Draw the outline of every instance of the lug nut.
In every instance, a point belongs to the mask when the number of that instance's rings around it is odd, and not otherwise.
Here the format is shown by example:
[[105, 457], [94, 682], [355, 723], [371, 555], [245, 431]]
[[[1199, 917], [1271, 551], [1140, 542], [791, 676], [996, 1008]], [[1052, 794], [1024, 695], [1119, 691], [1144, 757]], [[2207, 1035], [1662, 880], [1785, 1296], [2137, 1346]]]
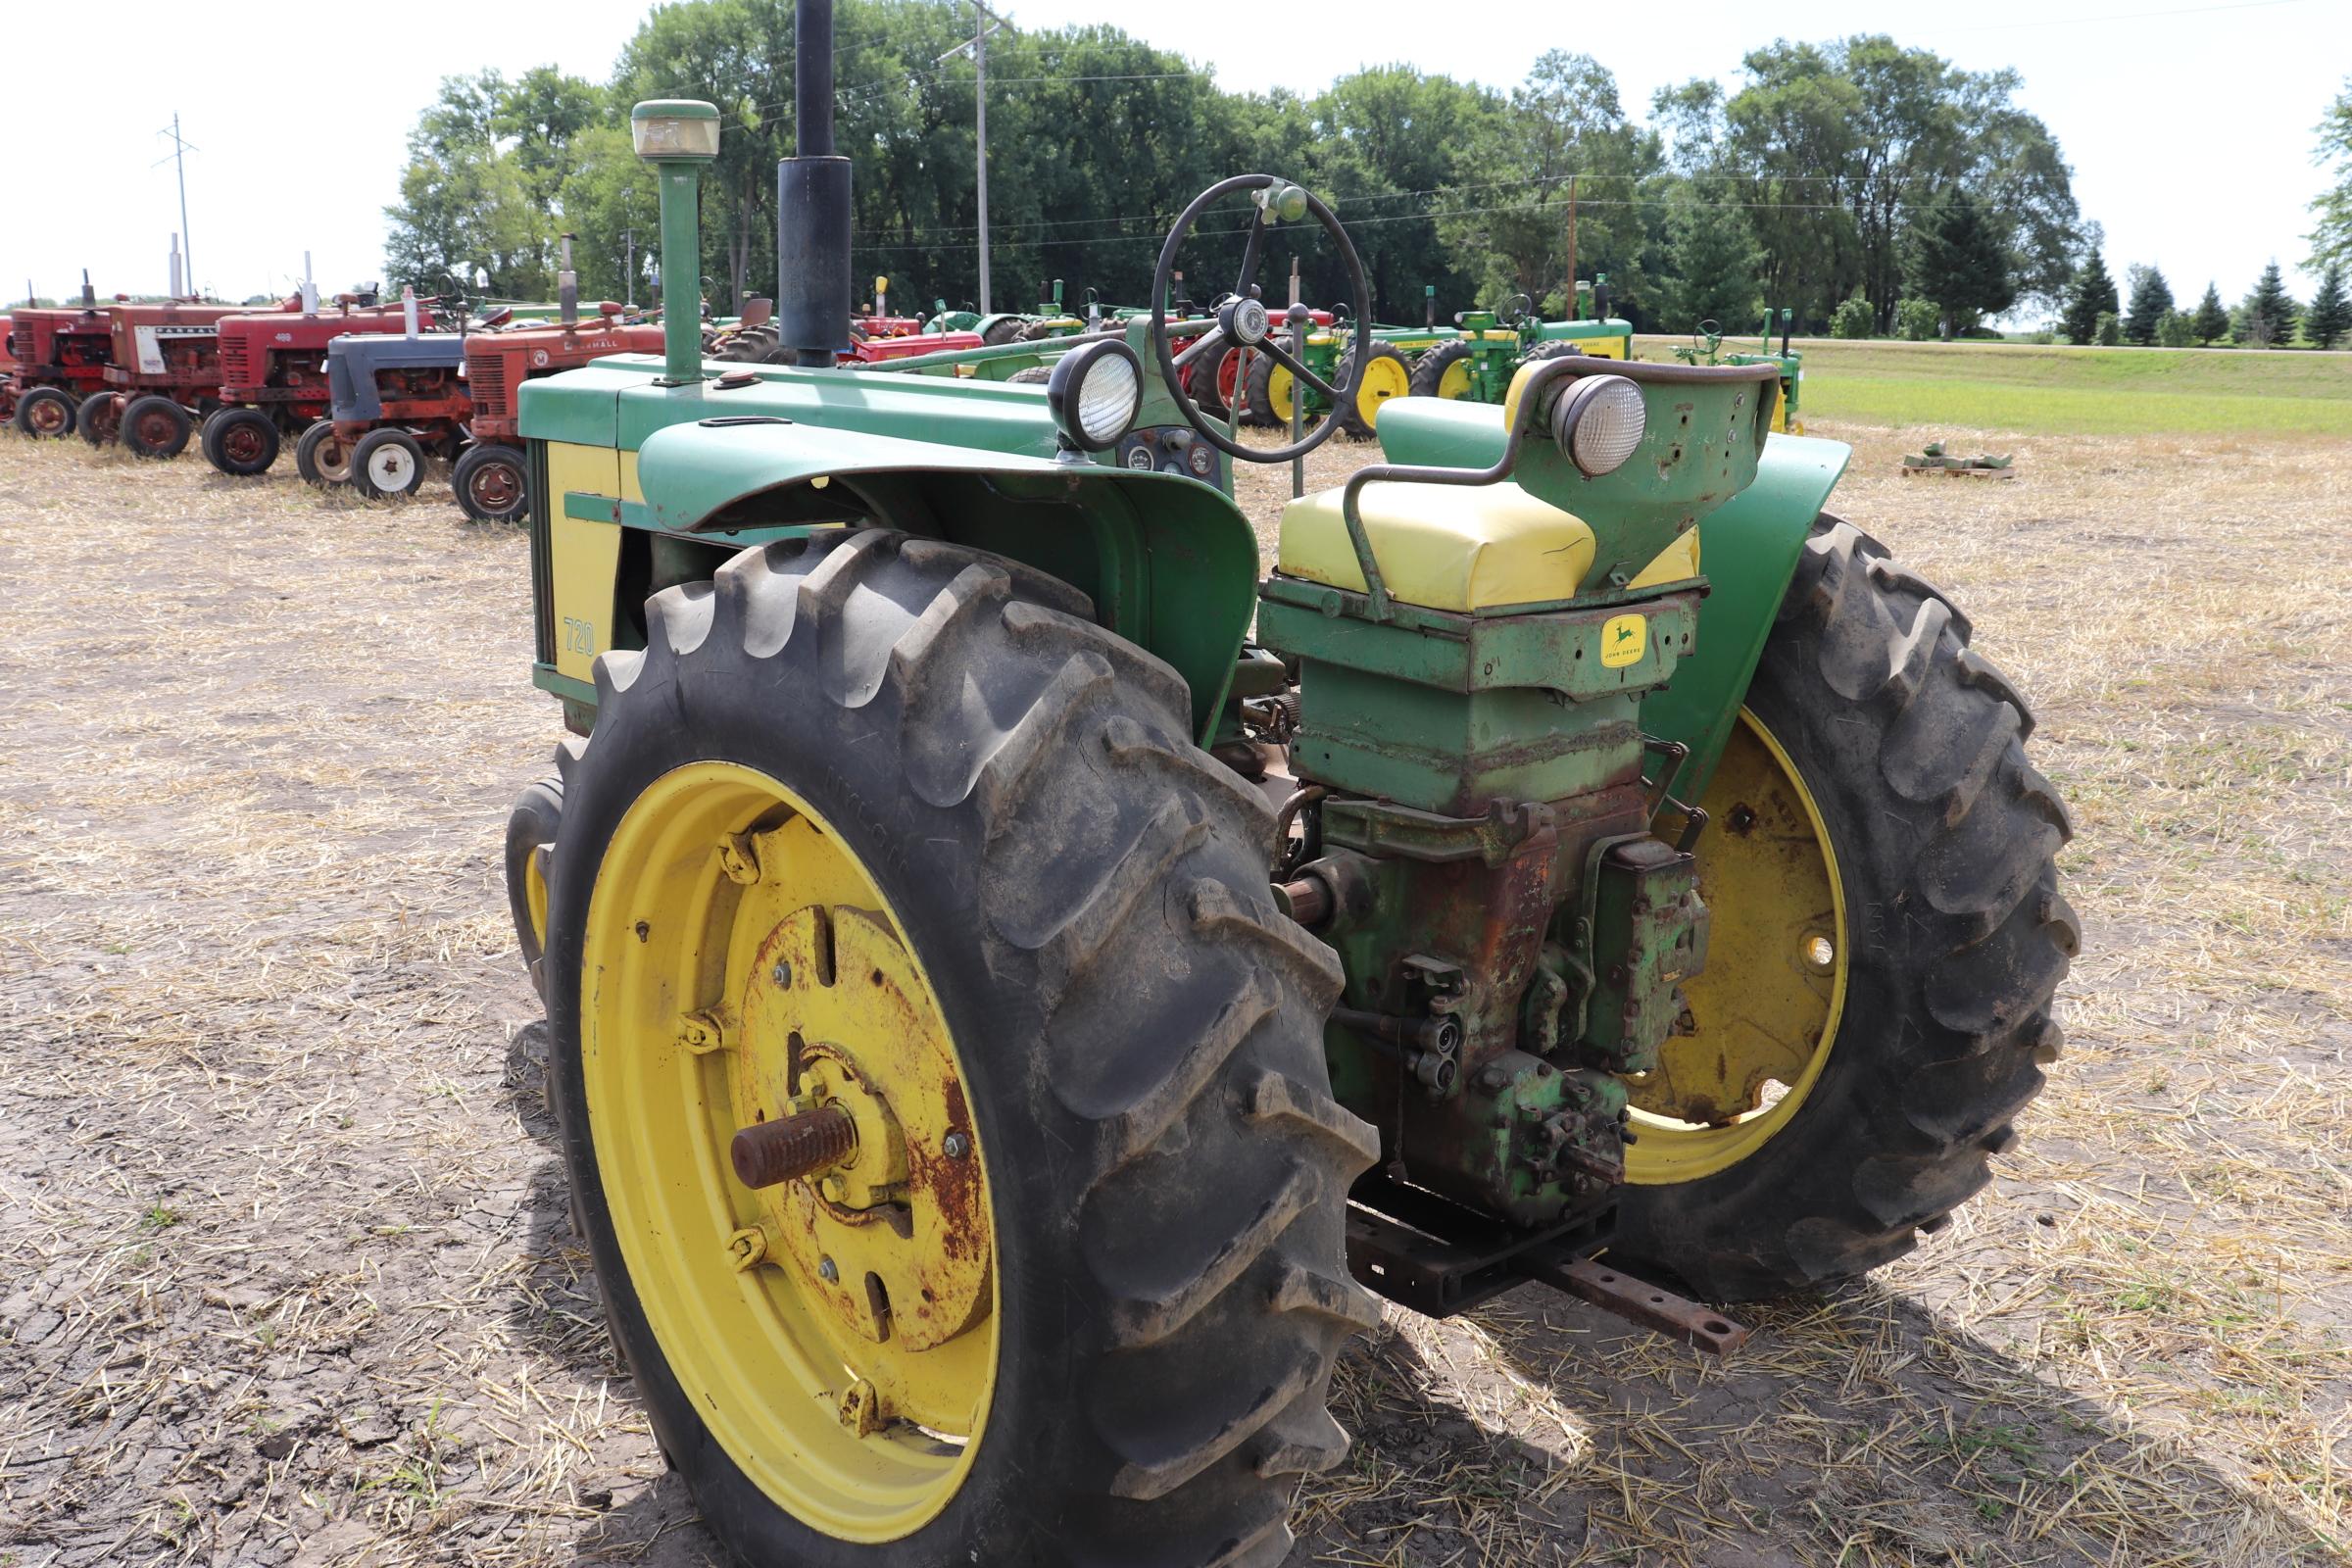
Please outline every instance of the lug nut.
[[952, 1131], [946, 1135], [942, 1141], [942, 1150], [948, 1158], [959, 1160], [966, 1158], [970, 1152], [970, 1139], [960, 1131]]
[[737, 1177], [746, 1187], [756, 1190], [778, 1185], [839, 1164], [853, 1153], [857, 1146], [856, 1123], [847, 1108], [829, 1103], [808, 1112], [769, 1122], [757, 1122], [740, 1130], [730, 1143], [730, 1158]]
[[839, 1276], [838, 1266], [828, 1254], [820, 1257], [817, 1268], [818, 1276], [827, 1283], [837, 1283]]

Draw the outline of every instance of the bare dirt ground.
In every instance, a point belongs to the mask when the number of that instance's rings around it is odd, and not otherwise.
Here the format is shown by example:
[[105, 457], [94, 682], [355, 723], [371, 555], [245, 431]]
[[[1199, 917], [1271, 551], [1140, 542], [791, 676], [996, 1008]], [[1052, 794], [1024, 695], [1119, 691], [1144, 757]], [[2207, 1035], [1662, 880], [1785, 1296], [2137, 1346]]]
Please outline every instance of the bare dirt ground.
[[[0, 1568], [130, 1564], [707, 1563], [715, 1556], [609, 1354], [548, 1136], [536, 1004], [514, 957], [495, 858], [508, 800], [542, 768], [559, 728], [553, 702], [530, 690], [525, 551], [519, 533], [466, 526], [436, 485], [421, 503], [375, 510], [303, 489], [0, 437]], [[2036, 757], [2073, 803], [2079, 833], [2065, 859], [2087, 944], [2064, 998], [2070, 1051], [1992, 1187], [1911, 1257], [1839, 1294], [1750, 1313], [1757, 1338], [1723, 1368], [1535, 1289], [1442, 1325], [1398, 1315], [1345, 1358], [1338, 1396], [1357, 1448], [1298, 1499], [1298, 1564], [2247, 1564], [2352, 1562], [2352, 454], [2340, 443], [2017, 440], [2018, 481], [1899, 481], [1886, 432], [1838, 430], [1860, 447], [1838, 506], [1950, 588], [2039, 711]], [[1285, 487], [1276, 471], [1245, 491], [1262, 524]], [[1318, 454], [1320, 483], [1366, 454]]]

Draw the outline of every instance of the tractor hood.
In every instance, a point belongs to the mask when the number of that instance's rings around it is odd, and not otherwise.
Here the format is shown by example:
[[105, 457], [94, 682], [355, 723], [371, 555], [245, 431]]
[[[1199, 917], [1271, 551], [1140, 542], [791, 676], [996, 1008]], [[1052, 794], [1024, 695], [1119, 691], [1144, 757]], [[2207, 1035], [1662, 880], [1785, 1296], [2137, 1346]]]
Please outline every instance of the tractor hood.
[[854, 495], [863, 495], [883, 480], [915, 485], [935, 506], [962, 510], [971, 504], [970, 493], [984, 488], [1028, 498], [1047, 498], [1075, 490], [1090, 469], [1100, 476], [1121, 472], [1012, 452], [982, 450], [916, 438], [803, 423], [776, 416], [720, 416], [654, 430], [639, 448], [638, 474], [655, 527], [681, 533], [729, 529], [757, 503], [804, 486], [819, 492], [838, 482]]

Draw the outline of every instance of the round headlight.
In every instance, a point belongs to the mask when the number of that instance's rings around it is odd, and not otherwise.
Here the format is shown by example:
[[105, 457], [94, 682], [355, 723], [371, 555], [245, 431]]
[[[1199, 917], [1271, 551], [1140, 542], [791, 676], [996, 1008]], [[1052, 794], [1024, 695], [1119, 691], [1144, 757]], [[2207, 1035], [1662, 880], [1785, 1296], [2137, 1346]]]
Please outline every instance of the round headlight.
[[1048, 404], [1055, 423], [1067, 440], [1083, 451], [1101, 451], [1113, 446], [1132, 424], [1139, 413], [1142, 394], [1141, 367], [1131, 349], [1119, 338], [1104, 338], [1063, 355], [1054, 368], [1048, 383]]
[[1645, 429], [1645, 403], [1639, 385], [1626, 376], [1606, 374], [1580, 378], [1559, 397], [1553, 411], [1553, 435], [1560, 449], [1588, 478], [1613, 472], [1629, 459], [1641, 443]]

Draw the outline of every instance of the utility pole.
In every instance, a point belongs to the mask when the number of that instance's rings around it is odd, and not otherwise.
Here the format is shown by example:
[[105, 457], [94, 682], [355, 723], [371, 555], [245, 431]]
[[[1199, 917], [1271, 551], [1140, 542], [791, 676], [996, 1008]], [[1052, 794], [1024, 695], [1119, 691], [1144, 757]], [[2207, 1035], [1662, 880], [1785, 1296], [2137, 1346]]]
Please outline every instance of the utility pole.
[[975, 37], [947, 52], [935, 64], [942, 63], [970, 48], [976, 67], [976, 108], [978, 253], [978, 305], [981, 316], [992, 313], [989, 231], [986, 108], [986, 36], [997, 27], [1008, 24], [978, 0], [972, 0], [975, 16]]
[[634, 251], [633, 228], [624, 228], [624, 306], [629, 310], [634, 311]]
[[182, 225], [178, 238], [180, 255], [191, 296], [196, 292], [192, 263], [192, 246], [188, 224], [184, 168], [184, 153], [193, 149], [181, 136], [179, 117], [175, 110], [170, 130], [159, 130], [158, 135], [168, 135], [174, 144], [173, 160], [177, 166], [178, 189]]
[[1581, 294], [1577, 280], [1577, 246], [1576, 218], [1578, 175], [1572, 174], [1569, 188], [1567, 241], [1568, 250], [1569, 318], [1581, 318]]

